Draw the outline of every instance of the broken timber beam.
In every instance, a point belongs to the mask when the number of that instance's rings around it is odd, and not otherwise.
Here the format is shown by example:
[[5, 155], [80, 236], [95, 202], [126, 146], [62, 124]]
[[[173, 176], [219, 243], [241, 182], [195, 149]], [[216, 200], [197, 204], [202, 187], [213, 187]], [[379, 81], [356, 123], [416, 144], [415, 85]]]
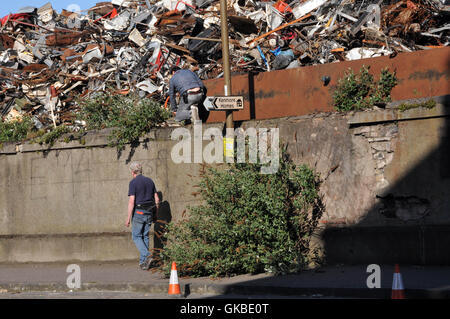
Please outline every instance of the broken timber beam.
[[311, 16], [311, 14], [308, 14], [304, 16], [285, 24], [274, 29], [254, 39], [247, 42], [247, 45], [251, 44], [264, 38], [273, 33], [283, 29], [291, 25], [299, 22]]

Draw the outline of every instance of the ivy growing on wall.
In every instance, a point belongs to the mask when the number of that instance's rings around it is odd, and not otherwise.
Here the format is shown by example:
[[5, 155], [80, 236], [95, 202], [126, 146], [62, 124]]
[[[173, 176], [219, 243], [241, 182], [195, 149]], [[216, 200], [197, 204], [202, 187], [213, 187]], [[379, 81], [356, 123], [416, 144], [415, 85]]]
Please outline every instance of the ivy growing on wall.
[[369, 67], [363, 66], [357, 74], [356, 74], [350, 69], [346, 72], [344, 77], [339, 80], [333, 95], [334, 106], [336, 110], [341, 111], [361, 110], [369, 108], [378, 103], [386, 103], [391, 101], [391, 97], [390, 95], [393, 88], [398, 84], [398, 80], [396, 76], [395, 72], [391, 72], [386, 68], [381, 71], [378, 82], [375, 82], [374, 77], [369, 72]]

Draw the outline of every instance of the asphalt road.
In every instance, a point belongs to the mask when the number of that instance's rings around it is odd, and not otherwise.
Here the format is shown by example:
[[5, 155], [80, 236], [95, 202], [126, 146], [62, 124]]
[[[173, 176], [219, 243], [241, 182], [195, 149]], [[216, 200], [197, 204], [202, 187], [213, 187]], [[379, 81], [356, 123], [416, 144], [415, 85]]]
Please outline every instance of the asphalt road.
[[[171, 299], [171, 297], [165, 294], [139, 293], [134, 292], [112, 291], [87, 291], [77, 292], [75, 291], [67, 293], [55, 292], [17, 292], [13, 293], [0, 291], [0, 299], [82, 299]], [[186, 297], [172, 297], [175, 299], [187, 300], [196, 299], [238, 299], [242, 300], [261, 299], [344, 299], [342, 298], [324, 296], [319, 294], [306, 296], [290, 296], [268, 295], [246, 295], [230, 294], [226, 295], [204, 294], [191, 294]], [[352, 298], [343, 298], [347, 300]]]

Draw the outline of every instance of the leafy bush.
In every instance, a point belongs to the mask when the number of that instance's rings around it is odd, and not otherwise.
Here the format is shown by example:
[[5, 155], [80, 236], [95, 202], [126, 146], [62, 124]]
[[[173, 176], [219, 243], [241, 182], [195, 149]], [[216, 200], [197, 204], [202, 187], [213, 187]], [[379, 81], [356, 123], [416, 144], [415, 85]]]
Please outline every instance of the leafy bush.
[[352, 70], [347, 71], [344, 77], [338, 81], [337, 87], [333, 94], [334, 106], [339, 111], [362, 110], [370, 107], [377, 103], [385, 103], [391, 101], [390, 94], [391, 90], [398, 82], [395, 73], [389, 72], [387, 68], [381, 71], [380, 78], [377, 83], [374, 82], [374, 78], [369, 72], [369, 68], [364, 66], [360, 70], [358, 74], [354, 74]]
[[60, 125], [55, 128], [53, 128], [48, 132], [44, 134], [41, 136], [36, 137], [33, 141], [36, 143], [43, 144], [47, 144], [51, 146], [56, 142], [58, 138], [67, 133], [71, 132], [70, 128], [64, 125]]
[[260, 175], [260, 164], [233, 164], [226, 170], [210, 168], [202, 170], [199, 188], [204, 201], [202, 205], [190, 208], [190, 218], [169, 223], [165, 235], [166, 245], [162, 253], [163, 269], [169, 274], [171, 262], [176, 261], [181, 275], [200, 276], [224, 276], [237, 274], [267, 272], [286, 273], [299, 271], [311, 261], [312, 252], [309, 248], [309, 241], [321, 212], [319, 192], [319, 182], [315, 173], [305, 165], [295, 166], [283, 150], [280, 161], [280, 167], [277, 174]]
[[33, 128], [33, 124], [32, 119], [28, 116], [24, 116], [22, 119], [10, 122], [4, 122], [0, 120], [0, 143], [11, 142], [18, 142], [24, 140], [27, 136], [29, 131]]
[[129, 98], [119, 95], [113, 95], [105, 93], [102, 93], [88, 99], [84, 98], [77, 101], [80, 107], [80, 110], [77, 116], [78, 119], [86, 122], [86, 129], [93, 130], [101, 129], [116, 126], [119, 118], [126, 114], [127, 110], [132, 107], [132, 102]]
[[386, 103], [391, 101], [391, 97], [390, 94], [393, 88], [398, 84], [398, 80], [396, 77], [395, 73], [390, 73], [386, 67], [381, 72], [379, 81], [375, 85], [372, 96], [370, 96], [369, 101], [370, 105], [378, 103]]
[[142, 136], [150, 131], [155, 126], [167, 120], [170, 116], [170, 112], [161, 107], [156, 101], [145, 99], [138, 102], [135, 108], [130, 109], [126, 115], [127, 116], [120, 117], [117, 126], [113, 131], [111, 137], [112, 145], [116, 145], [119, 149], [123, 149], [125, 144], [135, 142]]
[[132, 143], [137, 141], [140, 137], [149, 132], [152, 128], [168, 119], [171, 113], [161, 107], [157, 102], [149, 99], [142, 99], [135, 95], [126, 96], [118, 95], [111, 95], [107, 93], [103, 93], [93, 98], [79, 101], [80, 109], [78, 119], [86, 122], [86, 129], [93, 129], [114, 128], [110, 136], [110, 146], [116, 146], [118, 150], [122, 150], [126, 143]]

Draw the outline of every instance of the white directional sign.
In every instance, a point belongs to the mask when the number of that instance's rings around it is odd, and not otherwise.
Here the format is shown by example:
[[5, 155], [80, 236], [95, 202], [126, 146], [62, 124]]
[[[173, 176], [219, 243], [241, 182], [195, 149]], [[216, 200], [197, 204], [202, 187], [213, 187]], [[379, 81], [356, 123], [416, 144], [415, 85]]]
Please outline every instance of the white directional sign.
[[218, 110], [239, 110], [243, 109], [244, 104], [244, 100], [243, 96], [214, 96], [210, 97], [206, 97], [204, 104], [205, 108], [209, 110], [209, 111]]

